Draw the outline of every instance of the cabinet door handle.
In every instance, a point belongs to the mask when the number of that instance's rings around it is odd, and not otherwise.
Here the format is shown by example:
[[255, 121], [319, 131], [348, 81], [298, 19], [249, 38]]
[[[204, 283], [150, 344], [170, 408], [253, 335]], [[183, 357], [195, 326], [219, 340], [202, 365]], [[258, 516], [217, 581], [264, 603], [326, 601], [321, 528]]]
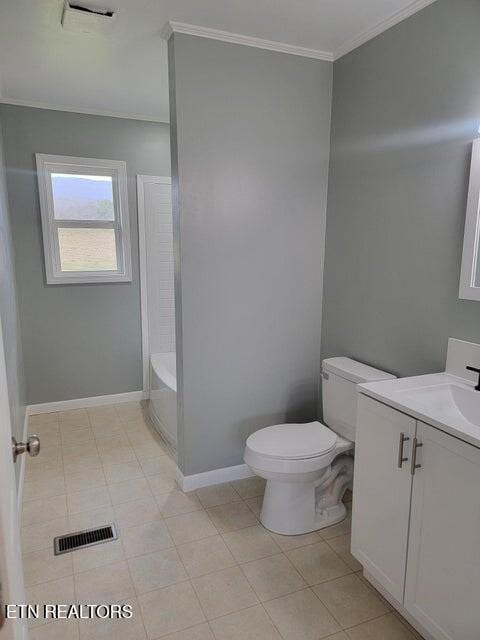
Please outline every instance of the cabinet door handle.
[[415, 474], [416, 469], [417, 469], [421, 468], [422, 464], [417, 464], [416, 460], [417, 458], [417, 449], [423, 447], [423, 443], [418, 442], [417, 438], [414, 438], [413, 443], [412, 453], [411, 468], [411, 475], [414, 476]]
[[404, 457], [404, 443], [409, 441], [410, 439], [409, 437], [405, 435], [406, 434], [402, 432], [400, 435], [399, 447], [398, 454], [398, 468], [402, 470], [403, 463], [407, 461], [408, 461], [408, 457]]

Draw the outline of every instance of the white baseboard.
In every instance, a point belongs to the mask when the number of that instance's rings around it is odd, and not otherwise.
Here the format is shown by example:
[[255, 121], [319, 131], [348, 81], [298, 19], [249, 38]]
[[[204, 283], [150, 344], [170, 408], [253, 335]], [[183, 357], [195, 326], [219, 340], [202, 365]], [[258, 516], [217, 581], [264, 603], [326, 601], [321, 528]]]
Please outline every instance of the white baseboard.
[[181, 489], [186, 492], [209, 486], [246, 478], [254, 476], [254, 474], [246, 464], [239, 465], [218, 469], [193, 475], [185, 476], [177, 466], [176, 475], [176, 480]]
[[[18, 520], [21, 525], [22, 508], [23, 500], [23, 494], [25, 478], [26, 454], [25, 454], [16, 459], [19, 461], [20, 467], [20, 471], [18, 480], [17, 493], [17, 504]], [[23, 429], [23, 436], [22, 441], [27, 443], [28, 435], [28, 412], [26, 409], [25, 414]]]
[[127, 402], [139, 401], [147, 398], [148, 394], [144, 390], [124, 393], [83, 398], [61, 401], [29, 405], [27, 408], [27, 415], [34, 415], [80, 408], [85, 408], [105, 405], [110, 404], [117, 404]]

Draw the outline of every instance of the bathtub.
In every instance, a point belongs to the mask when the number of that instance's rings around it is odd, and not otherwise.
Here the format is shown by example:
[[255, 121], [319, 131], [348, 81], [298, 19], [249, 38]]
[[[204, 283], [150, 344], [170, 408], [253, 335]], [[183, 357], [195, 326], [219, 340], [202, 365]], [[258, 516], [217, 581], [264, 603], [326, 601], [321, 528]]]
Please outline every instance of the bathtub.
[[177, 441], [177, 405], [176, 360], [176, 353], [161, 353], [159, 354], [151, 354], [150, 359], [150, 397], [149, 408], [150, 416], [155, 427], [166, 441], [176, 449]]

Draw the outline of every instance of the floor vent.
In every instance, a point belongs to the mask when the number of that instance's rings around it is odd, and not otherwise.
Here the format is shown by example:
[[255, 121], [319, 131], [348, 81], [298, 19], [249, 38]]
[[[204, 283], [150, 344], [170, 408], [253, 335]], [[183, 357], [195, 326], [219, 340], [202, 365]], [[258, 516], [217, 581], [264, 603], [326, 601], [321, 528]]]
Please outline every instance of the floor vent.
[[115, 540], [118, 538], [115, 526], [114, 524], [110, 524], [103, 527], [76, 532], [67, 535], [59, 536], [54, 539], [54, 554], [59, 555], [80, 549]]

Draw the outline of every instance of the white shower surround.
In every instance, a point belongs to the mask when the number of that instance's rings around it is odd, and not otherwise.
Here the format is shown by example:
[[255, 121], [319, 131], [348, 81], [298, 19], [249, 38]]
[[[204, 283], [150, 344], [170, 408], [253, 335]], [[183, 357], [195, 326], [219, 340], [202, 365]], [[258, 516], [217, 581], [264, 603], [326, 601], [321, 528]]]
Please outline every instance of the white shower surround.
[[152, 354], [150, 360], [151, 369], [150, 374], [151, 387], [150, 388], [150, 401], [149, 408], [150, 416], [156, 428], [170, 445], [176, 449], [177, 443], [177, 402], [176, 361], [176, 356], [175, 352], [168, 353]]
[[143, 389], [150, 399], [149, 412], [155, 427], [169, 444], [176, 449], [177, 443], [177, 404], [176, 381], [175, 325], [173, 234], [171, 187], [171, 178], [167, 177], [138, 175], [137, 180], [140, 266], [141, 288]]
[[[150, 389], [150, 355], [158, 353], [171, 353], [175, 351], [175, 312], [174, 289], [173, 233], [171, 191], [171, 177], [139, 175], [137, 179], [139, 240], [141, 295], [143, 377], [143, 389], [147, 394]], [[149, 273], [154, 273], [156, 278], [148, 278]], [[156, 215], [148, 214], [153, 210]]]

